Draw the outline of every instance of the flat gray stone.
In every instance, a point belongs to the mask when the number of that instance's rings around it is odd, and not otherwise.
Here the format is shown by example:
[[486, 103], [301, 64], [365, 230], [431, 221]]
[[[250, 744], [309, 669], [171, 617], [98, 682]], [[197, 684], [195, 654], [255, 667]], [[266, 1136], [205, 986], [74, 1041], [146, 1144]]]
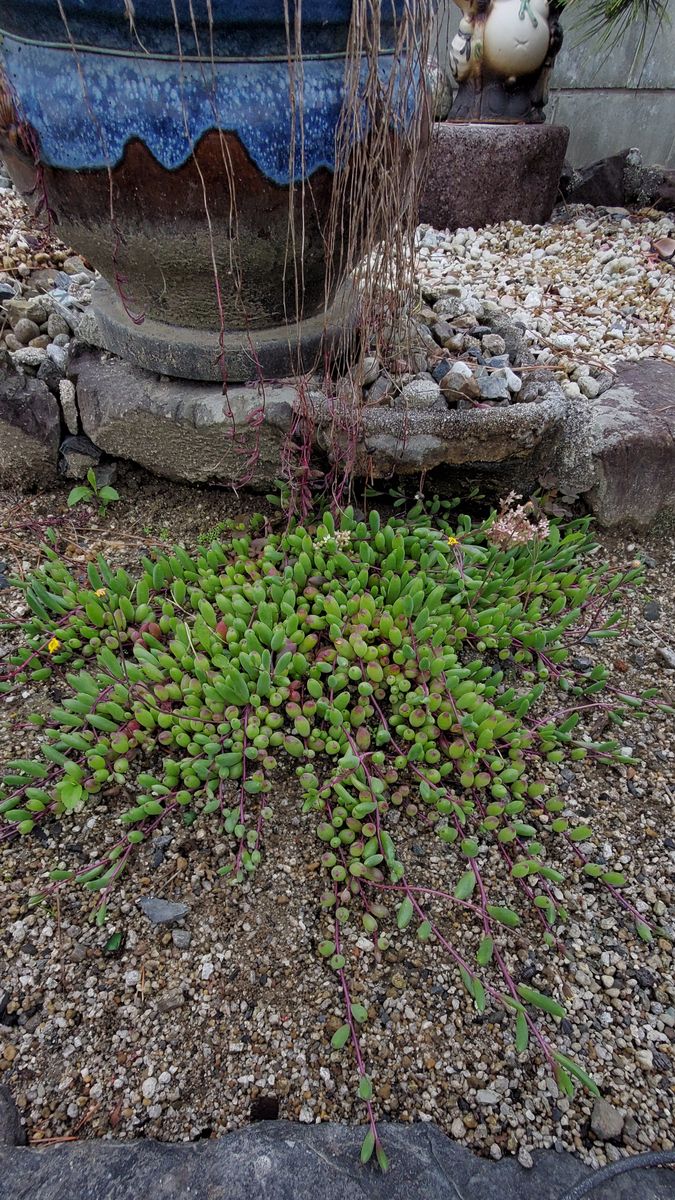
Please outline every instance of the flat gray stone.
[[222, 385], [162, 378], [117, 359], [95, 352], [84, 351], [72, 362], [69, 374], [76, 383], [78, 404], [82, 429], [95, 445], [112, 457], [132, 460], [154, 473], [171, 479], [218, 484], [230, 484], [250, 479], [252, 486], [267, 486], [279, 476], [283, 440], [291, 423], [297, 392], [293, 386], [266, 383], [262, 391], [256, 386], [232, 386], [224, 396]]
[[186, 949], [190, 947], [192, 934], [186, 929], [174, 929], [172, 932], [172, 941], [174, 946], [178, 949]]
[[[172, 1144], [143, 1139], [116, 1142], [98, 1139], [38, 1149], [0, 1148], [3, 1194], [10, 1200], [136, 1200], [144, 1195], [169, 1200], [338, 1200], [563, 1200], [564, 1192], [595, 1174], [571, 1155], [534, 1151], [532, 1169], [524, 1169], [513, 1157], [494, 1162], [474, 1155], [430, 1125], [401, 1126], [382, 1124], [379, 1131], [392, 1166], [384, 1175], [372, 1164], [361, 1166], [358, 1153], [365, 1129], [327, 1123], [313, 1126], [280, 1121], [264, 1121], [214, 1141]], [[594, 1176], [593, 1200], [674, 1200], [675, 1179], [670, 1171], [637, 1169], [602, 1183]]]
[[23, 489], [49, 486], [56, 480], [57, 458], [60, 436], [60, 416], [58, 403], [43, 381], [0, 367], [0, 486]]
[[139, 902], [139, 906], [147, 918], [155, 925], [171, 925], [185, 918], [189, 912], [188, 906], [181, 902], [173, 902], [154, 897], [143, 897]]

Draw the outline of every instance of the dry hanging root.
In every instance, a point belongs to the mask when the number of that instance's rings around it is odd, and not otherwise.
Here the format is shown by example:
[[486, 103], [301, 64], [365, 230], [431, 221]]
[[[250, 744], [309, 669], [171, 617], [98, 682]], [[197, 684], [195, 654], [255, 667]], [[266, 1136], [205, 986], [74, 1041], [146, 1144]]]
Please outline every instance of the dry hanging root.
[[[325, 299], [326, 320], [339, 287], [346, 284], [348, 314], [339, 351], [341, 377], [336, 382], [326, 364], [324, 387], [331, 413], [329, 442], [332, 467], [326, 485], [339, 505], [351, 482], [362, 421], [364, 360], [372, 352], [386, 359], [394, 347], [404, 344], [415, 298], [415, 235], [430, 126], [430, 111], [425, 69], [429, 54], [434, 8], [428, 0], [402, 4], [391, 44], [388, 31], [381, 32], [382, 0], [354, 0], [347, 42], [343, 102], [335, 138], [335, 170], [330, 212], [325, 233], [326, 282]], [[294, 509], [305, 515], [307, 511], [314, 416], [308, 390], [300, 384], [300, 420], [286, 453], [287, 479], [293, 490]], [[296, 273], [296, 292], [302, 296], [302, 245], [291, 217], [288, 236], [289, 258]], [[295, 107], [298, 145], [302, 148], [303, 111], [301, 103]], [[312, 200], [303, 183], [303, 205]]]

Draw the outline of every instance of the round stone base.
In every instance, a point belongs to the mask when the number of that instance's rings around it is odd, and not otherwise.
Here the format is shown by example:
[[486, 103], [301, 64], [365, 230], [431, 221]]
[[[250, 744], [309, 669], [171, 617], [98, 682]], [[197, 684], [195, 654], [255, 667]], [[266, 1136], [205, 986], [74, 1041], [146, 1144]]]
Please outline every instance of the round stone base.
[[539, 224], [548, 220], [555, 204], [570, 131], [565, 126], [453, 123], [434, 124], [427, 175], [420, 206], [420, 221], [439, 229], [474, 228], [514, 219], [527, 224]]
[[275, 379], [304, 374], [311, 371], [316, 363], [338, 349], [346, 327], [354, 322], [353, 306], [348, 302], [352, 294], [345, 288], [329, 311], [303, 321], [299, 335], [296, 323], [253, 331], [219, 332], [174, 326], [148, 318], [136, 325], [127, 314], [119, 298], [102, 278], [93, 288], [92, 303], [100, 335], [101, 346], [134, 366], [174, 378], [212, 382], [243, 383], [261, 379]]

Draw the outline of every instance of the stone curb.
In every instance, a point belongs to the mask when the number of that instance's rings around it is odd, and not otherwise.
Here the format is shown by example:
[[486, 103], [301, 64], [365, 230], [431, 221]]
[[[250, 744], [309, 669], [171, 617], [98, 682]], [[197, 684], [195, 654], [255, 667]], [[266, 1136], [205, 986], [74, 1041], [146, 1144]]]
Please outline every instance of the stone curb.
[[[167, 1200], [562, 1200], [569, 1189], [593, 1173], [572, 1156], [548, 1151], [533, 1154], [534, 1167], [527, 1171], [513, 1158], [494, 1163], [447, 1139], [434, 1125], [381, 1125], [380, 1132], [392, 1165], [385, 1176], [371, 1164], [364, 1167], [359, 1163], [359, 1147], [365, 1130], [335, 1124], [305, 1125], [281, 1121], [260, 1123], [217, 1140], [188, 1145], [151, 1141], [83, 1141], [41, 1150], [14, 1148], [1, 1150], [2, 1194], [8, 1200], [137, 1200], [144, 1196]], [[675, 1200], [675, 1173], [664, 1168], [650, 1171], [638, 1168], [602, 1184], [592, 1191], [593, 1200]]]

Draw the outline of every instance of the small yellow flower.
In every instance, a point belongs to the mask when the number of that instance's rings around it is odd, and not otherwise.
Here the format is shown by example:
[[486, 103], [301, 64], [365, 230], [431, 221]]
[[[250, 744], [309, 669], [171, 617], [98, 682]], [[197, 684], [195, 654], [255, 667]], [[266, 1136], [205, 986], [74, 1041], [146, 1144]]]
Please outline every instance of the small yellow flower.
[[47, 648], [50, 654], [54, 654], [61, 646], [59, 639], [55, 637], [52, 637], [47, 646]]
[[102, 587], [97, 589], [96, 588], [95, 595], [99, 597], [104, 597], [107, 593], [106, 588]]
[[448, 546], [452, 547], [453, 546], [458, 544], [459, 540], [459, 539], [453, 536], [449, 536], [447, 540]]

